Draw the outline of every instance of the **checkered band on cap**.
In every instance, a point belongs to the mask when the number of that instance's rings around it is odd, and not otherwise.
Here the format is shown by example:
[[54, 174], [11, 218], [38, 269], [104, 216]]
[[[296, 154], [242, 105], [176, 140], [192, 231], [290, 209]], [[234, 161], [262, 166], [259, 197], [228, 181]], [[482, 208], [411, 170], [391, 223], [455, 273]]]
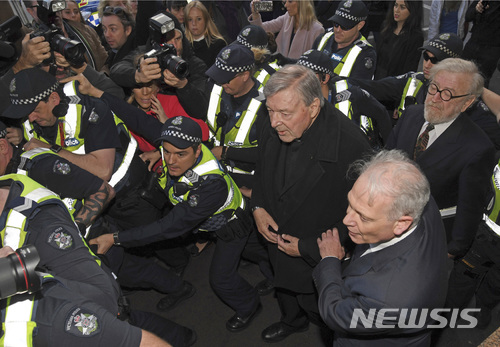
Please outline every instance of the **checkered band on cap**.
[[168, 129], [164, 131], [163, 131], [161, 135], [161, 137], [165, 136], [176, 137], [183, 140], [193, 143], [197, 143], [201, 142], [202, 139], [199, 137], [191, 136], [180, 132], [175, 130]]
[[338, 9], [337, 11], [336, 9], [335, 15], [345, 18], [351, 21], [358, 22], [365, 21], [367, 18], [367, 16], [361, 17], [357, 17], [345, 12]]
[[253, 63], [249, 65], [237, 67], [233, 66], [230, 66], [222, 60], [218, 58], [217, 58], [215, 62], [216, 67], [222, 70], [233, 73], [238, 73], [247, 71], [251, 70], [254, 66], [254, 63]]
[[239, 43], [249, 48], [256, 47], [254, 48], [264, 49], [268, 47], [264, 45], [256, 45], [252, 46], [249, 42], [247, 42], [245, 38], [240, 35], [238, 35], [237, 40]]
[[59, 83], [57, 81], [55, 84], [50, 87], [50, 88], [35, 96], [30, 98], [24, 99], [16, 99], [14, 95], [16, 95], [11, 93], [10, 95], [11, 99], [11, 103], [14, 105], [29, 105], [37, 103], [41, 101], [47, 97], [59, 87]]
[[454, 58], [458, 58], [461, 56], [455, 52], [451, 50], [447, 47], [444, 45], [440, 43], [435, 41], [430, 41], [427, 46], [429, 47], [433, 47], [438, 49], [446, 54], [450, 57]]
[[300, 57], [298, 63], [296, 64], [304, 66], [316, 72], [326, 73], [327, 74], [331, 75], [335, 74], [330, 70], [326, 68], [313, 63], [309, 61], [301, 60]]

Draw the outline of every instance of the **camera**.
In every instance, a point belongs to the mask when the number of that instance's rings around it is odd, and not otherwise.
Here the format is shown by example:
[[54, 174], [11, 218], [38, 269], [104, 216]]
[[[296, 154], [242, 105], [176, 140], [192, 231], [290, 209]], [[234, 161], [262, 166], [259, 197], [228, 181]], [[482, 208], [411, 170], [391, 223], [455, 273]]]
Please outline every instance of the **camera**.
[[174, 46], [170, 44], [161, 44], [153, 43], [153, 49], [144, 55], [144, 59], [151, 58], [157, 58], [158, 63], [162, 71], [162, 72], [166, 69], [174, 74], [177, 78], [181, 79], [187, 77], [189, 71], [189, 67], [187, 62], [181, 58], [177, 56], [176, 50]]
[[260, 12], [269, 12], [273, 11], [273, 2], [271, 1], [257, 1], [255, 2], [254, 3], [254, 7], [255, 11]]
[[31, 245], [27, 245], [20, 248], [14, 253], [4, 258], [0, 258], [0, 299], [4, 299], [13, 295], [27, 292], [31, 294], [37, 291], [41, 288], [41, 283], [39, 275], [34, 271], [39, 262], [40, 258], [35, 246]]
[[40, 28], [40, 29], [30, 34], [31, 39], [35, 37], [43, 36], [47, 42], [49, 42], [51, 49], [52, 50], [59, 53], [63, 55], [70, 65], [76, 68], [82, 67], [85, 62], [85, 49], [82, 43], [75, 40], [70, 39], [63, 36], [61, 30], [53, 25], [49, 27]]

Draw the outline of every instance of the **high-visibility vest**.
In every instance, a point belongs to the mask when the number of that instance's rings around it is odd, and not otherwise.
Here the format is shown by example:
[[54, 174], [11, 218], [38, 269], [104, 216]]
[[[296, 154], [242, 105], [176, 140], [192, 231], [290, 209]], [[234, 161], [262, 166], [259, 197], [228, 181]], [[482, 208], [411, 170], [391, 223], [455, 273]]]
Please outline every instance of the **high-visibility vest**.
[[[257, 145], [256, 141], [252, 142], [250, 140], [250, 131], [257, 118], [258, 112], [265, 97], [260, 93], [257, 98], [251, 98], [246, 109], [241, 115], [233, 127], [224, 137], [224, 145], [229, 147], [242, 148], [247, 148], [256, 147]], [[220, 111], [223, 90], [222, 86], [214, 84], [211, 94], [207, 116], [207, 123], [209, 128], [210, 136], [215, 146], [221, 145], [220, 141], [221, 139], [222, 129], [217, 129], [217, 118]], [[239, 168], [226, 165], [228, 170], [235, 173], [246, 174], [252, 174], [254, 173]]]
[[[355, 41], [354, 44], [344, 56], [340, 62], [339, 61], [337, 65], [333, 71], [338, 75], [344, 77], [349, 77], [357, 58], [365, 46], [371, 46], [364, 36], [361, 36], [361, 38]], [[334, 35], [333, 31], [324, 34], [318, 45], [318, 50], [321, 51], [324, 49], [329, 39]]]
[[[345, 115], [352, 120], [352, 105], [351, 100], [348, 99], [335, 103], [335, 107], [341, 111]], [[369, 129], [374, 130], [373, 124], [370, 118], [365, 115], [360, 115], [360, 127], [365, 133]], [[335, 83], [336, 93], [340, 93], [348, 89], [348, 85], [346, 80], [340, 80]]]
[[423, 72], [413, 73], [406, 83], [403, 93], [398, 109], [399, 116], [400, 118], [405, 108], [405, 102], [407, 97], [415, 97], [424, 83], [423, 82]]
[[[84, 138], [80, 137], [81, 129], [81, 118], [83, 105], [79, 104], [80, 99], [77, 94], [75, 81], [64, 84], [64, 93], [70, 100], [66, 115], [57, 119], [58, 127], [55, 143], [61, 146], [66, 150], [81, 155], [85, 154], [84, 142]], [[137, 147], [137, 142], [130, 134], [123, 121], [113, 114], [118, 133], [121, 134], [127, 139], [126, 150], [120, 161], [120, 165], [115, 165], [116, 169], [108, 183], [115, 188], [124, 182], [124, 179], [134, 157]], [[33, 125], [27, 120], [23, 123], [24, 129], [24, 137], [29, 140], [35, 138], [45, 143], [49, 143], [42, 137], [38, 136], [34, 130]]]
[[[213, 175], [217, 175], [223, 177], [227, 186], [228, 195], [225, 202], [209, 219], [213, 218], [222, 213], [231, 215], [230, 219], [235, 218], [235, 212], [238, 208], [245, 209], [245, 203], [242, 194], [231, 177], [223, 171], [224, 170], [210, 150], [206, 146], [202, 144], [202, 158], [199, 163], [182, 175], [178, 180], [179, 183], [185, 183], [190, 187], [195, 187], [200, 184], [202, 184], [200, 179], [202, 176]], [[173, 185], [168, 188], [168, 195], [170, 202], [174, 205], [185, 201], [189, 201], [189, 190], [182, 196], [175, 196]], [[167, 181], [168, 169], [165, 161], [163, 161], [165, 172], [159, 180], [160, 185], [164, 190], [168, 185]], [[204, 230], [203, 226], [211, 223], [204, 222], [200, 228], [200, 230]]]
[[[266, 68], [261, 68], [254, 73], [254, 76], [261, 85], [258, 89], [259, 92], [263, 92], [264, 87], [267, 82], [271, 76], [271, 75], [268, 70], [264, 69]], [[277, 64], [277, 60], [274, 61], [267, 64], [268, 66], [276, 71], [280, 69], [281, 67]]]

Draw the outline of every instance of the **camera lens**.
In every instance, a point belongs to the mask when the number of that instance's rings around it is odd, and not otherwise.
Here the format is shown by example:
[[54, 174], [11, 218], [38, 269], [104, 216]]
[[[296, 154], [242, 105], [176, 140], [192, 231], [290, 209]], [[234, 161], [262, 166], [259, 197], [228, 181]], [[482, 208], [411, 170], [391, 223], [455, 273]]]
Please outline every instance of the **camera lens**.
[[41, 286], [39, 278], [35, 271], [35, 268], [40, 260], [38, 253], [35, 247], [31, 245], [18, 249], [15, 253], [0, 259], [0, 300], [19, 293], [23, 293], [27, 291], [32, 293], [40, 289]]
[[82, 43], [75, 40], [69, 39], [61, 35], [55, 35], [52, 40], [53, 49], [57, 52], [63, 55], [68, 62], [73, 66], [77, 68], [81, 67], [85, 63], [85, 59], [84, 52], [85, 54], [85, 49]]
[[186, 78], [189, 72], [189, 68], [188, 63], [181, 58], [177, 56], [171, 55], [168, 60], [166, 65], [168, 70], [172, 72], [175, 76], [179, 78]]

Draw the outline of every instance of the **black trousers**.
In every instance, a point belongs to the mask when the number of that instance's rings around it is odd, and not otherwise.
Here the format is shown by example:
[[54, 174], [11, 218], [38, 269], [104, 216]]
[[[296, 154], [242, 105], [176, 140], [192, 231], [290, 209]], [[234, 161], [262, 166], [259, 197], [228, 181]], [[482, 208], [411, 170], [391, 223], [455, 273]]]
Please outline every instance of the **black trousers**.
[[248, 239], [248, 236], [227, 241], [218, 238], [210, 267], [209, 280], [212, 288], [222, 301], [234, 310], [238, 314], [242, 316], [248, 315], [256, 308], [260, 301], [257, 293], [254, 287], [249, 284], [238, 272], [238, 266], [241, 255]]
[[447, 300], [447, 307], [458, 308], [464, 308], [476, 293], [476, 306], [479, 307], [493, 309], [500, 301], [500, 236], [496, 234], [483, 222], [481, 222], [471, 248], [463, 258], [457, 261], [450, 276]]

